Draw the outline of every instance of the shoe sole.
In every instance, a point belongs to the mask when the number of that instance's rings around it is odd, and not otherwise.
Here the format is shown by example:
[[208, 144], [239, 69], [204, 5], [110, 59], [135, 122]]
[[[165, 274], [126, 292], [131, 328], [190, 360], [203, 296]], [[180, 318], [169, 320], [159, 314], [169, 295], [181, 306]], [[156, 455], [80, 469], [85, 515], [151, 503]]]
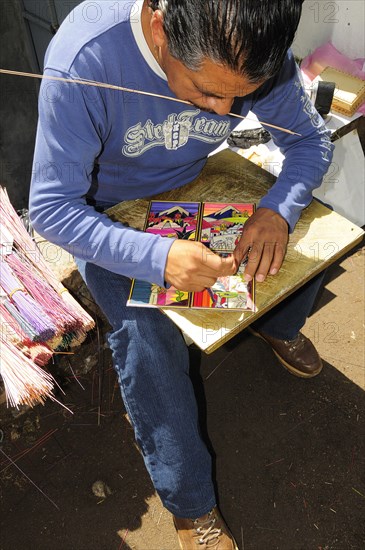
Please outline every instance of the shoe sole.
[[[178, 538], [179, 546], [181, 550], [183, 550], [183, 547], [180, 541], [179, 536]], [[232, 550], [239, 550], [239, 549], [236, 543], [234, 543], [235, 545], [234, 544], [234, 549]]]
[[316, 376], [321, 372], [323, 366], [322, 364], [321, 368], [313, 373], [307, 374], [309, 373], [304, 373], [294, 367], [282, 358], [279, 354], [263, 336], [250, 327], [248, 327], [251, 333], [255, 336], [261, 339], [269, 345], [283, 367], [291, 374], [297, 377], [302, 378], [312, 378]]

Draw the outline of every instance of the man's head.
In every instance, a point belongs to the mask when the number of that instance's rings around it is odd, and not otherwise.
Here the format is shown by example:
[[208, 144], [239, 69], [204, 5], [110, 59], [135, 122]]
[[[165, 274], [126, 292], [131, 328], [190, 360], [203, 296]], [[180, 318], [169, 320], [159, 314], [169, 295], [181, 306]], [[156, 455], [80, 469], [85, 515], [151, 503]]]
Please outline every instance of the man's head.
[[166, 37], [169, 53], [189, 69], [195, 71], [200, 69], [203, 62], [208, 59], [213, 62], [226, 67], [232, 72], [244, 76], [251, 84], [260, 83], [271, 77], [280, 69], [287, 51], [293, 40], [299, 22], [303, 0], [149, 0], [151, 9], [161, 11], [163, 22], [163, 30]]

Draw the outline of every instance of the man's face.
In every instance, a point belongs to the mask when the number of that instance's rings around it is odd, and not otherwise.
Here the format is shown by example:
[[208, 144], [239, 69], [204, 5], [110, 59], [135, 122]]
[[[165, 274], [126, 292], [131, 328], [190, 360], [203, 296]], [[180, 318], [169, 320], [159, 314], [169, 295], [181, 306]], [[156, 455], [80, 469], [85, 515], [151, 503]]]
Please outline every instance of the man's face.
[[189, 69], [179, 61], [174, 58], [165, 50], [161, 56], [160, 61], [161, 66], [167, 77], [169, 87], [178, 99], [189, 101], [199, 108], [206, 111], [213, 112], [223, 116], [230, 112], [235, 97], [239, 97], [247, 95], [256, 90], [261, 84], [252, 84], [246, 78], [236, 74], [224, 66], [215, 63], [208, 59], [205, 60], [199, 70], [193, 71]]

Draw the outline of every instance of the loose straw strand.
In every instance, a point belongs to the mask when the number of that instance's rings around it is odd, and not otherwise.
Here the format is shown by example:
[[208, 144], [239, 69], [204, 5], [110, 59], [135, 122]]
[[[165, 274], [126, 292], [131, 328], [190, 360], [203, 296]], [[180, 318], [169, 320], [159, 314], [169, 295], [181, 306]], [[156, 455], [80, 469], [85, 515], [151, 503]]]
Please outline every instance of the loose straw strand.
[[[48, 80], [58, 81], [76, 84], [86, 85], [132, 93], [160, 98], [189, 105], [193, 105], [191, 102], [163, 95], [145, 91], [123, 87], [106, 83], [89, 80], [73, 79], [68, 79], [68, 78], [45, 75], [2, 69], [0, 69], [0, 73], [16, 76], [20, 76]], [[266, 122], [258, 121], [260, 124], [294, 135], [302, 136], [301, 134], [285, 128], [272, 124]], [[244, 120], [251, 120], [256, 122], [256, 120], [230, 112], [228, 115]]]

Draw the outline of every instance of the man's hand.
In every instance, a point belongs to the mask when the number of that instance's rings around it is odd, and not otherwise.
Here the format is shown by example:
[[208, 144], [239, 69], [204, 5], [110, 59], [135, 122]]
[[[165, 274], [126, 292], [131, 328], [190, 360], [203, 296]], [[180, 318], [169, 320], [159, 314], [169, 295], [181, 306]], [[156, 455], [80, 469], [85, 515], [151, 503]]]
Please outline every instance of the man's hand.
[[165, 270], [165, 281], [182, 291], [201, 291], [207, 287], [211, 287], [216, 281], [218, 277], [232, 275], [237, 272], [238, 266], [233, 254], [226, 258], [222, 258], [211, 251], [201, 243], [184, 240], [175, 240], [170, 249], [167, 259]]
[[248, 261], [245, 271], [245, 277], [247, 281], [251, 281], [253, 277], [260, 282], [264, 281], [268, 273], [274, 275], [278, 272], [281, 266], [286, 252], [286, 248], [288, 240], [288, 225], [284, 218], [272, 210], [265, 208], [260, 208], [245, 222], [243, 233], [234, 251], [234, 255], [238, 263], [248, 257]]

